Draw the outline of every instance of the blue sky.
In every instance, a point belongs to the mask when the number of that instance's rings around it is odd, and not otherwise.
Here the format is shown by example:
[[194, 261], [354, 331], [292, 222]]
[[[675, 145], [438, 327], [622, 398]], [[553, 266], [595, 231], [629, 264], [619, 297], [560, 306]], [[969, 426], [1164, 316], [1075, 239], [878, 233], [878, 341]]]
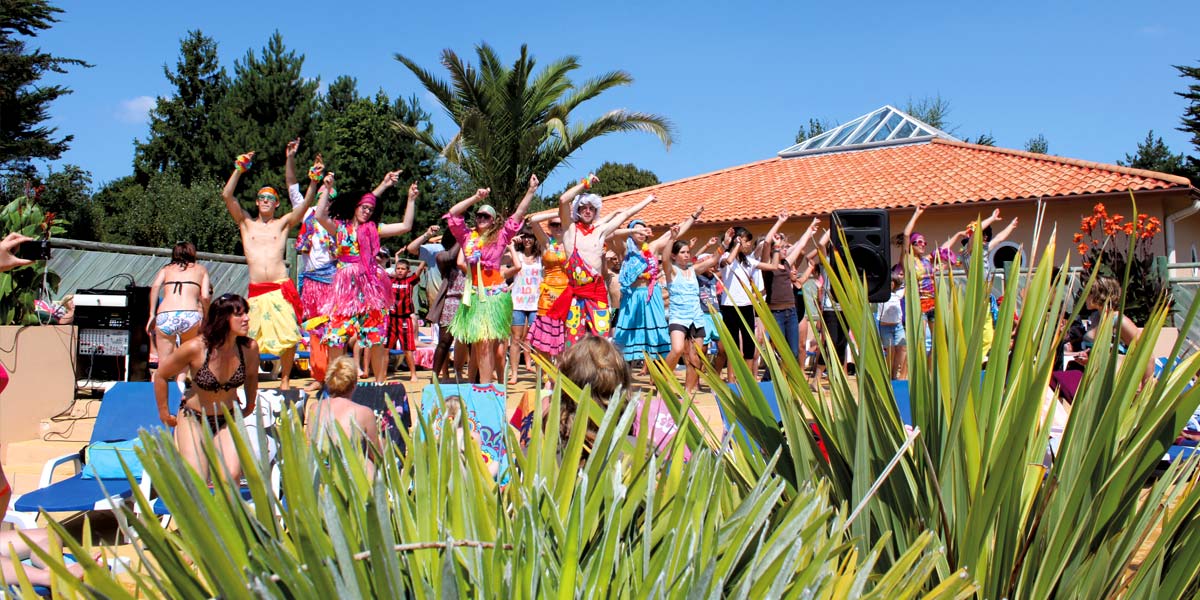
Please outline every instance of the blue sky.
[[1110, 164], [1133, 150], [1151, 128], [1175, 151], [1195, 152], [1177, 126], [1186, 103], [1173, 93], [1185, 85], [1171, 64], [1200, 65], [1195, 25], [1200, 21], [1200, 2], [1003, 2], [995, 3], [677, 2], [539, 3], [526, 6], [502, 2], [343, 3], [211, 2], [111, 2], [60, 0], [62, 22], [33, 42], [51, 53], [84, 59], [96, 66], [53, 78], [75, 90], [51, 106], [52, 123], [76, 139], [63, 160], [91, 170], [98, 185], [131, 172], [134, 139], [147, 135], [145, 114], [156, 96], [171, 92], [162, 70], [165, 63], [174, 66], [185, 31], [198, 28], [216, 39], [227, 70], [249, 49], [260, 50], [274, 28], [280, 30], [288, 47], [305, 55], [304, 74], [327, 83], [343, 73], [356, 77], [364, 94], [382, 88], [392, 96], [418, 94], [443, 136], [454, 129], [408, 71], [391, 57], [398, 51], [436, 71], [442, 48], [470, 56], [476, 43], [487, 41], [510, 62], [523, 42], [543, 63], [571, 53], [581, 59], [580, 78], [618, 68], [632, 73], [635, 84], [605, 94], [580, 109], [584, 117], [621, 107], [670, 117], [677, 127], [677, 143], [668, 151], [649, 134], [622, 134], [595, 141], [552, 175], [546, 189], [554, 189], [607, 161], [631, 162], [655, 172], [665, 182], [771, 157], [791, 143], [798, 127], [812, 117], [844, 122], [883, 105], [939, 94], [951, 104], [950, 120], [960, 138], [990, 132], [1001, 146], [1019, 148], [1039, 132], [1048, 138], [1051, 153]]

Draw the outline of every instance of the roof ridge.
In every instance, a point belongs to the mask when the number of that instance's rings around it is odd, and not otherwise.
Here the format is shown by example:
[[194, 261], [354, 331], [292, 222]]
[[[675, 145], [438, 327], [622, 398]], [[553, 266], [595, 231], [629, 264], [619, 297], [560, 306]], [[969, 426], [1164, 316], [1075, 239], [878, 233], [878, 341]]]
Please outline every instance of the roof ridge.
[[1175, 175], [1147, 170], [1110, 164], [1013, 149], [994, 146], [988, 146], [966, 142], [935, 137], [929, 142], [1015, 156], [1085, 168], [1100, 169], [1128, 175], [1180, 184], [1188, 187], [1192, 187], [1189, 179]]
[[606, 201], [625, 197], [642, 191], [653, 190], [669, 186], [677, 185], [738, 170], [752, 167], [766, 163], [783, 160], [782, 158], [775, 156], [769, 158], [726, 168], [671, 181], [610, 195], [604, 198]]

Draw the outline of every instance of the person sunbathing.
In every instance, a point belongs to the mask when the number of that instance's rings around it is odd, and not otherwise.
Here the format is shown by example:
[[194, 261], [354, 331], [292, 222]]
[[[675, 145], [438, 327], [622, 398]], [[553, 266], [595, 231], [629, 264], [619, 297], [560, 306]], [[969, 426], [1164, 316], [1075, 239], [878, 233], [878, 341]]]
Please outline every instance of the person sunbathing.
[[[358, 383], [358, 369], [352, 357], [342, 354], [328, 365], [325, 382], [328, 396], [309, 403], [306, 409], [305, 427], [308, 437], [319, 442], [326, 439], [335, 441], [339, 439], [334, 427], [340, 428], [349, 439], [359, 441], [362, 447], [373, 446], [378, 450], [383, 450], [379, 426], [374, 412], [368, 407], [356, 403], [350, 399]], [[374, 462], [368, 457], [366, 464], [368, 478], [373, 479], [375, 470]]]

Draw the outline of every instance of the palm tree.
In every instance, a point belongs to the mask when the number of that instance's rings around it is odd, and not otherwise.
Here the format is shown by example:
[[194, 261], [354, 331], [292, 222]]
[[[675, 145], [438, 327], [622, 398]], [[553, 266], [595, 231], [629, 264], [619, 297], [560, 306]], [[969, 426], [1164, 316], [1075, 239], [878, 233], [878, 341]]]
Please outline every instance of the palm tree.
[[460, 128], [449, 141], [434, 135], [431, 129], [395, 122], [394, 127], [402, 134], [424, 144], [464, 170], [480, 187], [489, 187], [500, 211], [511, 210], [525, 190], [531, 172], [544, 179], [584, 144], [605, 134], [637, 130], [655, 134], [668, 149], [673, 141], [673, 125], [660, 115], [615, 109], [588, 123], [571, 124], [571, 111], [613, 87], [631, 84], [633, 78], [625, 71], [611, 71], [577, 85], [568, 75], [580, 66], [576, 56], [564, 56], [535, 73], [535, 61], [523, 44], [519, 57], [510, 68], [503, 65], [493, 48], [483, 43], [476, 48], [479, 67], [464, 63], [451, 49], [443, 50], [441, 63], [450, 72], [450, 80], [445, 82], [404, 55], [396, 54], [396, 59], [412, 71]]

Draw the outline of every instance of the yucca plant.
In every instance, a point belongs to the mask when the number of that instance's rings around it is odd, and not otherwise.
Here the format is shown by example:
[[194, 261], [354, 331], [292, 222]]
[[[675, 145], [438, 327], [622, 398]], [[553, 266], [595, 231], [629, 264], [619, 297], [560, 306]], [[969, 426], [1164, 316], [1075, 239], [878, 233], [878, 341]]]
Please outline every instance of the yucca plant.
[[[1119, 360], [1111, 320], [1102, 322], [1059, 449], [1048, 470], [1045, 466], [1050, 420], [1042, 411], [1065, 313], [1077, 314], [1080, 306], [1070, 306], [1066, 271], [1055, 272], [1056, 249], [1051, 242], [1021, 288], [1018, 283], [1019, 260], [1008, 273], [990, 350], [983, 347], [991, 282], [986, 279], [977, 239], [965, 284], [939, 276], [931, 360], [924, 355], [925, 327], [912, 277], [907, 282], [911, 431], [901, 422], [870, 304], [853, 264], [822, 259], [845, 325], [856, 341], [850, 348], [858, 377], [849, 377], [838, 361], [830, 361], [828, 388], [813, 392], [761, 298], [755, 308], [770, 335], [761, 351], [782, 415], [773, 417], [753, 374], [735, 352], [729, 357], [740, 390], [736, 394], [709, 368], [702, 375], [739, 433], [719, 440], [691, 420], [683, 420], [687, 442], [695, 447], [730, 448], [731, 464], [744, 483], [775, 471], [794, 493], [819, 480], [837, 505], [863, 508], [848, 532], [861, 551], [888, 539], [877, 567], [887, 568], [932, 529], [944, 549], [930, 587], [968, 571], [980, 598], [1109, 597], [1186, 598], [1200, 590], [1200, 543], [1195, 528], [1200, 515], [1200, 491], [1194, 484], [1194, 463], [1173, 464], [1155, 479], [1161, 458], [1200, 401], [1200, 393], [1189, 385], [1200, 369], [1197, 356], [1180, 357], [1181, 339], [1167, 361], [1182, 360], [1159, 379], [1141, 383], [1168, 312], [1159, 304], [1138, 339]], [[686, 407], [676, 381], [660, 368], [656, 380], [678, 420]], [[820, 454], [808, 425], [819, 428], [829, 460]], [[725, 327], [718, 325], [727, 347], [733, 347]], [[1193, 304], [1186, 321], [1196, 318]]]
[[[279, 495], [271, 491], [264, 464], [253, 458], [245, 438], [233, 435], [244, 466], [253, 507], [218, 476], [213, 486], [186, 466], [169, 437], [143, 434], [142, 460], [173, 515], [173, 527], [163, 529], [154, 518], [124, 513], [124, 525], [140, 558], [122, 580], [86, 558], [84, 582], [69, 581], [60, 560], [42, 556], [63, 578], [54, 589], [61, 594], [88, 598], [415, 597], [567, 598], [572, 597], [664, 597], [961, 598], [974, 591], [968, 578], [948, 576], [939, 586], [929, 584], [934, 571], [942, 562], [933, 535], [918, 536], [881, 566], [877, 563], [888, 542], [886, 535], [866, 545], [855, 545], [844, 509], [827, 502], [828, 486], [816, 480], [797, 489], [774, 473], [772, 456], [752, 482], [736, 478], [725, 454], [701, 448], [685, 463], [678, 451], [665, 460], [654, 452], [646, 433], [631, 441], [627, 433], [638, 414], [634, 404], [618, 398], [598, 413], [589, 393], [564, 380], [549, 405], [548, 428], [534, 427], [526, 451], [510, 436], [514, 465], [509, 485], [499, 488], [475, 458], [480, 448], [469, 435], [460, 449], [455, 435], [432, 436], [428, 423], [419, 423], [403, 457], [391, 449], [371, 456], [379, 470], [373, 481], [366, 477], [363, 451], [344, 436], [312, 443], [292, 411], [280, 418]], [[566, 446], [559, 448], [557, 427], [562, 392], [573, 394], [583, 411], [599, 416], [599, 432], [582, 465], [587, 419], [578, 419]], [[68, 539], [68, 549], [85, 558], [91, 550]], [[135, 501], [149, 514], [148, 500], [139, 494]], [[215, 460], [211, 438], [205, 438], [205, 451]]]

